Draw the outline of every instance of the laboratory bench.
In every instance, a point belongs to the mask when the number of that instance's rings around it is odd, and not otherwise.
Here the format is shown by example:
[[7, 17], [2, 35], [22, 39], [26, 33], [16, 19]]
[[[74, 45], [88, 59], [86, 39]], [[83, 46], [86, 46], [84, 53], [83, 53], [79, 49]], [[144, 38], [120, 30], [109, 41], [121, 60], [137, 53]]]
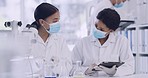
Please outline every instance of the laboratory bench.
[[135, 74], [133, 75], [126, 76], [118, 77], [85, 77], [88, 78], [148, 78], [148, 74]]

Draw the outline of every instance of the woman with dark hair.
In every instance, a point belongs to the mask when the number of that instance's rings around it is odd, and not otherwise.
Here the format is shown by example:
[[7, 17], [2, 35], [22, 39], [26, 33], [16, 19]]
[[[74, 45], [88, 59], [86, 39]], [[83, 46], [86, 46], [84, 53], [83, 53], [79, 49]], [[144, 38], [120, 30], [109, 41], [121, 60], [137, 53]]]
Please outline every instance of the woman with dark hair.
[[[106, 74], [110, 76], [121, 76], [130, 75], [134, 73], [134, 58], [131, 51], [129, 43], [126, 37], [122, 36], [115, 32], [115, 30], [119, 27], [120, 21], [120, 16], [115, 10], [107, 8], [98, 13], [97, 18], [96, 24], [95, 22], [93, 30], [93, 35], [91, 35], [82, 39], [74, 48], [73, 51], [73, 62], [78, 61], [82, 61], [82, 66], [84, 66], [84, 68], [83, 68], [86, 75], [94, 76], [101, 76], [101, 75], [105, 76]], [[117, 62], [121, 63], [122, 61], [122, 65], [119, 67], [115, 65], [111, 67], [106, 67], [101, 64], [104, 62]], [[124, 61], [124, 65], [123, 63]]]
[[[57, 66], [53, 69], [55, 73], [55, 74], [62, 75], [62, 74], [67, 75], [64, 73], [69, 73], [69, 72], [71, 68], [71, 55], [69, 50], [66, 44], [66, 41], [61, 37], [56, 33], [58, 33], [60, 29], [60, 25], [59, 21], [60, 17], [60, 13], [58, 9], [54, 6], [48, 3], [41, 3], [35, 10], [34, 15], [35, 21], [31, 24], [29, 28], [31, 29], [33, 26], [36, 30], [35, 36], [36, 40], [36, 45], [35, 43], [32, 47], [32, 54], [36, 61], [35, 65], [37, 65], [38, 69], [33, 69], [37, 71], [32, 71], [35, 73], [38, 71], [39, 72], [37, 73], [41, 73], [40, 71], [44, 70], [42, 69], [43, 61], [47, 64], [51, 64], [52, 63], [50, 62], [55, 63], [53, 64]], [[58, 67], [62, 66], [59, 64], [65, 63], [66, 61], [66, 68], [68, 68], [68, 69], [60, 71], [60, 68]], [[67, 72], [64, 72], [65, 71]]]

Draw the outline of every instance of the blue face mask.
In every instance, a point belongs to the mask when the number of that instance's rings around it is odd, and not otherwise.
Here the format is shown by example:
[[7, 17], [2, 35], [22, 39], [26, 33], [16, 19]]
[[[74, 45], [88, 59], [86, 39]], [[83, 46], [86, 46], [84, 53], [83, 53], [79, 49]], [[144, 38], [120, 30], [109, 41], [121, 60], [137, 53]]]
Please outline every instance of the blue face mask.
[[57, 23], [50, 24], [50, 30], [49, 28], [47, 32], [50, 33], [58, 33], [60, 30], [60, 26], [59, 22], [55, 22]]
[[57, 23], [49, 24], [49, 27], [51, 28], [47, 29], [43, 26], [49, 34], [56, 33], [58, 33], [60, 30], [60, 26], [59, 22], [55, 22]]
[[105, 38], [107, 33], [108, 32], [99, 31], [101, 30], [96, 29], [96, 26], [93, 30], [93, 34], [95, 38], [100, 39]]
[[113, 6], [117, 8], [118, 8], [122, 7], [124, 3], [122, 2], [118, 4], [117, 3]]

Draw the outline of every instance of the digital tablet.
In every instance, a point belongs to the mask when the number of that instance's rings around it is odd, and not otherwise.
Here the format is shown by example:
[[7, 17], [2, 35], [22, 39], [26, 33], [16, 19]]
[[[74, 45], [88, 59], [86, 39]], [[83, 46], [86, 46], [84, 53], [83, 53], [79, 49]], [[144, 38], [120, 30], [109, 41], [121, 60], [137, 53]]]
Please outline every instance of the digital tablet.
[[118, 67], [122, 65], [123, 64], [125, 63], [123, 62], [103, 62], [97, 66], [103, 66], [108, 68], [112, 68], [115, 64], [116, 66], [117, 67]]

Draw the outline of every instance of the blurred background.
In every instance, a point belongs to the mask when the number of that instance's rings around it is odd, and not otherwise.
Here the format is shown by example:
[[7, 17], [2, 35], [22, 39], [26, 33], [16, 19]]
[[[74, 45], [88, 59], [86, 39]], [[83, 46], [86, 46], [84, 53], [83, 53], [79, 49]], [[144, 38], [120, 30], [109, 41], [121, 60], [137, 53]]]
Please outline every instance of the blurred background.
[[[95, 4], [101, 0], [0, 0], [0, 30], [10, 30], [10, 28], [6, 28], [4, 25], [4, 21], [18, 20], [22, 21], [23, 24], [20, 28], [19, 26], [19, 30], [21, 30], [26, 27], [27, 24], [31, 24], [34, 20], [34, 11], [37, 6], [41, 3], [43, 2], [47, 2], [52, 4], [59, 8], [60, 12], [61, 15], [60, 20], [62, 24], [61, 28], [60, 33], [66, 39], [70, 49], [71, 50], [77, 42], [78, 41], [82, 38], [89, 35], [90, 26], [88, 25], [89, 17], [87, 14], [89, 13], [91, 14], [93, 10], [93, 7], [90, 6]], [[119, 32], [119, 34], [125, 35], [130, 41], [132, 50], [134, 55], [136, 56], [137, 53], [137, 57], [134, 57], [138, 60], [137, 64], [139, 65], [139, 70], [136, 72], [144, 73], [148, 73], [148, 63], [148, 0], [127, 0], [122, 8], [115, 8], [119, 13], [121, 15], [122, 21], [120, 25], [121, 29]], [[105, 5], [107, 4], [102, 4]]]
[[[95, 5], [91, 2], [94, 2], [98, 0], [81, 0], [83, 1], [77, 0], [14, 0], [16, 1], [8, 0], [0, 0], [0, 29], [2, 29], [6, 30], [10, 28], [5, 28], [3, 25], [5, 21], [14, 20], [20, 20], [23, 22], [23, 26], [19, 29], [21, 30], [22, 29], [28, 24], [32, 23], [34, 20], [34, 11], [37, 6], [38, 5], [43, 2], [48, 2], [54, 5], [60, 9], [61, 16], [60, 20], [62, 21], [62, 25], [61, 28], [62, 28], [60, 33], [67, 39], [68, 44], [72, 44], [76, 43], [79, 39], [84, 37], [88, 35], [88, 28], [90, 27], [87, 27], [88, 15], [87, 17], [88, 9], [90, 6], [91, 5]], [[137, 19], [137, 14], [136, 16], [137, 10], [136, 5], [136, 0], [129, 0], [131, 1], [127, 1], [123, 7], [121, 8], [122, 10], [118, 9], [121, 10], [118, 12], [123, 13], [121, 18], [125, 18], [128, 17], [129, 19], [129, 15], [132, 19]], [[143, 20], [142, 22], [144, 22]]]

